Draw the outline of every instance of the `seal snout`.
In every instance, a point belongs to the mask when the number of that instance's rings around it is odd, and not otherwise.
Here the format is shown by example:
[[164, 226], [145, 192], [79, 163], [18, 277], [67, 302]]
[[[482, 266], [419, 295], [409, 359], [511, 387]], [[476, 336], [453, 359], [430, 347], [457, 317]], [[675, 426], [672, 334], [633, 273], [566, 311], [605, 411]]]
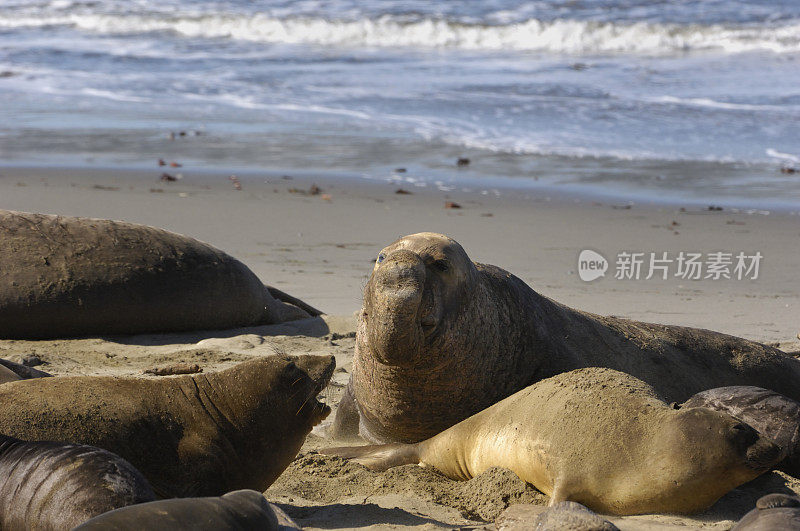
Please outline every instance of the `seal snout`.
[[746, 466], [757, 471], [765, 471], [769, 469], [784, 457], [781, 447], [768, 438], [760, 435], [757, 431], [748, 425], [743, 423], [738, 423], [733, 426], [734, 436], [738, 445], [744, 449], [745, 459]]
[[377, 268], [374, 274], [375, 281], [378, 292], [388, 297], [393, 297], [400, 303], [405, 302], [419, 304], [425, 281], [425, 263], [416, 253], [402, 249], [390, 253]]
[[369, 317], [367, 332], [370, 344], [378, 360], [386, 364], [395, 365], [406, 365], [412, 362], [422, 345], [422, 330], [421, 315], [425, 294], [426, 270], [424, 261], [417, 253], [404, 249], [398, 249], [387, 254], [376, 267], [367, 289], [365, 297], [365, 310]]
[[331, 408], [326, 404], [317, 400], [317, 396], [323, 392], [329, 383], [333, 375], [336, 364], [334, 356], [303, 355], [297, 358], [296, 365], [307, 373], [308, 377], [313, 381], [313, 388], [309, 395], [298, 410], [298, 414], [311, 405], [309, 417], [313, 425], [317, 425], [331, 413]]

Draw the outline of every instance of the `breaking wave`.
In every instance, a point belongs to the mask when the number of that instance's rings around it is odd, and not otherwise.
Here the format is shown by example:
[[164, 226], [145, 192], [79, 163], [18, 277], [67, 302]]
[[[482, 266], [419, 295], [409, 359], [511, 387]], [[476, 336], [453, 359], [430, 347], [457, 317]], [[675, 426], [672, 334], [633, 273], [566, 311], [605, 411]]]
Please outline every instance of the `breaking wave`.
[[64, 26], [101, 34], [135, 34], [153, 32], [170, 32], [191, 38], [225, 38], [255, 42], [347, 46], [449, 48], [475, 50], [500, 50], [541, 51], [561, 53], [617, 53], [656, 54], [703, 50], [715, 50], [730, 53], [753, 51], [769, 51], [779, 53], [800, 51], [800, 22], [794, 21], [782, 24], [734, 25], [725, 24], [703, 25], [687, 25], [641, 22], [608, 22], [573, 20], [558, 20], [546, 22], [535, 19], [504, 25], [488, 25], [432, 18], [411, 19], [392, 15], [354, 20], [333, 20], [319, 17], [281, 18], [268, 15], [152, 14], [139, 15], [123, 14], [69, 13], [45, 16], [22, 16], [18, 14], [0, 14], [0, 28]]

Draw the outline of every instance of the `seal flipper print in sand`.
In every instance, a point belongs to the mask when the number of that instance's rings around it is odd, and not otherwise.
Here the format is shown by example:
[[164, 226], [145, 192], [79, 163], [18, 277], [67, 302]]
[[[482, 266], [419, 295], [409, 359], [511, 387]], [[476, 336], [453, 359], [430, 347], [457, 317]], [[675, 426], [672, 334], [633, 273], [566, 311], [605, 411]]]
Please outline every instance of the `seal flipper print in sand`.
[[95, 376], [64, 376], [21, 381], [0, 385], [0, 432], [30, 440], [58, 440], [89, 444], [112, 451], [131, 462], [147, 479], [159, 497], [217, 496], [238, 489], [265, 490], [294, 459], [311, 429], [329, 414], [331, 408], [315, 400], [332, 376], [335, 364], [333, 356], [271, 356], [245, 362], [223, 371], [154, 379]]
[[665, 398], [678, 403], [703, 390], [730, 385], [753, 385], [773, 390], [800, 401], [800, 362], [771, 347], [709, 330], [652, 324], [590, 314], [566, 307], [537, 293], [517, 277], [495, 266], [473, 263], [458, 243], [442, 234], [420, 233], [399, 239], [381, 251], [365, 289], [363, 306], [359, 316], [355, 356], [350, 380], [330, 435], [345, 440], [359, 435], [370, 442], [419, 442], [535, 382], [576, 368], [598, 366], [623, 371], [649, 383]]
[[29, 442], [0, 434], [0, 529], [10, 531], [70, 529], [96, 516], [121, 507], [155, 500], [152, 489], [142, 474], [124, 459], [107, 451], [91, 446], [50, 442]]
[[[251, 270], [236, 259], [209, 245], [191, 238], [156, 228], [117, 221], [5, 211], [0, 211], [0, 290], [0, 339], [37, 339], [104, 334], [131, 334], [209, 329], [225, 329], [281, 322], [285, 320], [309, 317], [309, 313], [297, 306], [276, 300]], [[314, 310], [303, 303], [303, 308]]]
[[742, 422], [725, 413], [703, 408], [675, 409], [658, 397], [652, 387], [629, 375], [605, 368], [589, 368], [572, 371], [538, 382], [426, 440], [416, 443], [327, 449], [322, 452], [350, 458], [376, 471], [406, 464], [432, 466], [451, 479], [468, 480], [493, 467], [506, 467], [551, 498], [550, 504], [573, 500], [603, 514], [694, 513], [704, 510], [729, 491], [768, 470], [781, 458], [779, 447]]

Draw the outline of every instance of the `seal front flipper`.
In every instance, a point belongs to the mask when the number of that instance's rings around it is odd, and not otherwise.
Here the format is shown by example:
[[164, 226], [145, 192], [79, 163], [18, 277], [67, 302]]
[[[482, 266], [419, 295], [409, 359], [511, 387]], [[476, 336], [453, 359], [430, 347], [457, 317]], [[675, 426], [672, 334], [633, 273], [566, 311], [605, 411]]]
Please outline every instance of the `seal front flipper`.
[[328, 429], [327, 435], [337, 441], [354, 443], [359, 442], [370, 442], [364, 441], [359, 436], [360, 415], [352, 393], [351, 384], [348, 382], [336, 413], [333, 423]]
[[412, 444], [392, 443], [381, 445], [372, 445], [353, 447], [337, 447], [324, 449], [320, 452], [327, 455], [333, 455], [352, 460], [374, 471], [381, 472], [391, 468], [408, 464], [420, 464], [419, 444]]

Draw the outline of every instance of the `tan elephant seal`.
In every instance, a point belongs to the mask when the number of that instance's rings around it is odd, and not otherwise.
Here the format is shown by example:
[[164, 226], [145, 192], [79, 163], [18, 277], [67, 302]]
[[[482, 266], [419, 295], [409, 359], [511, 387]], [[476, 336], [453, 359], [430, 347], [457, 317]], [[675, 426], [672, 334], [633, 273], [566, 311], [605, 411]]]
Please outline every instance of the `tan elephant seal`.
[[572, 371], [538, 382], [426, 440], [413, 444], [392, 443], [387, 445], [329, 449], [324, 452], [352, 459], [376, 471], [404, 464], [432, 466], [451, 479], [467, 480], [492, 467], [506, 467], [551, 498], [550, 505], [573, 500], [603, 514], [694, 513], [705, 509], [730, 490], [766, 472], [780, 457], [780, 447], [728, 414], [704, 408], [675, 409], [658, 397], [653, 387], [629, 375], [605, 368], [589, 368]]
[[141, 473], [125, 460], [107, 451], [85, 445], [24, 441], [0, 434], [0, 527], [3, 531], [52, 530], [71, 529], [89, 519], [121, 507], [153, 501], [155, 496], [150, 486]]
[[414, 442], [425, 439], [540, 379], [581, 367], [600, 366], [620, 370], [650, 383], [664, 398], [679, 402], [702, 390], [731, 385], [752, 385], [768, 388], [800, 401], [800, 362], [771, 347], [711, 331], [645, 323], [595, 315], [568, 308], [535, 292], [517, 277], [497, 267], [472, 262], [458, 243], [442, 234], [420, 233], [399, 239], [381, 251], [365, 289], [351, 377], [330, 433], [344, 440], [359, 434], [369, 442]]
[[208, 329], [222, 329], [274, 323], [320, 314], [309, 306], [263, 284], [245, 265], [214, 247], [191, 238], [152, 227], [108, 220], [0, 211], [0, 293], [0, 338], [35, 339], [103, 334], [130, 334]]
[[0, 386], [0, 432], [28, 440], [52, 440], [88, 444], [110, 451], [126, 459], [144, 474], [157, 494], [163, 497], [214, 496], [241, 489], [265, 490], [295, 457], [311, 429], [329, 414], [330, 408], [315, 398], [327, 384], [333, 373], [335, 362], [332, 356], [271, 356], [241, 363], [221, 372], [186, 375], [163, 379], [127, 378], [96, 376], [64, 376], [13, 382]]

